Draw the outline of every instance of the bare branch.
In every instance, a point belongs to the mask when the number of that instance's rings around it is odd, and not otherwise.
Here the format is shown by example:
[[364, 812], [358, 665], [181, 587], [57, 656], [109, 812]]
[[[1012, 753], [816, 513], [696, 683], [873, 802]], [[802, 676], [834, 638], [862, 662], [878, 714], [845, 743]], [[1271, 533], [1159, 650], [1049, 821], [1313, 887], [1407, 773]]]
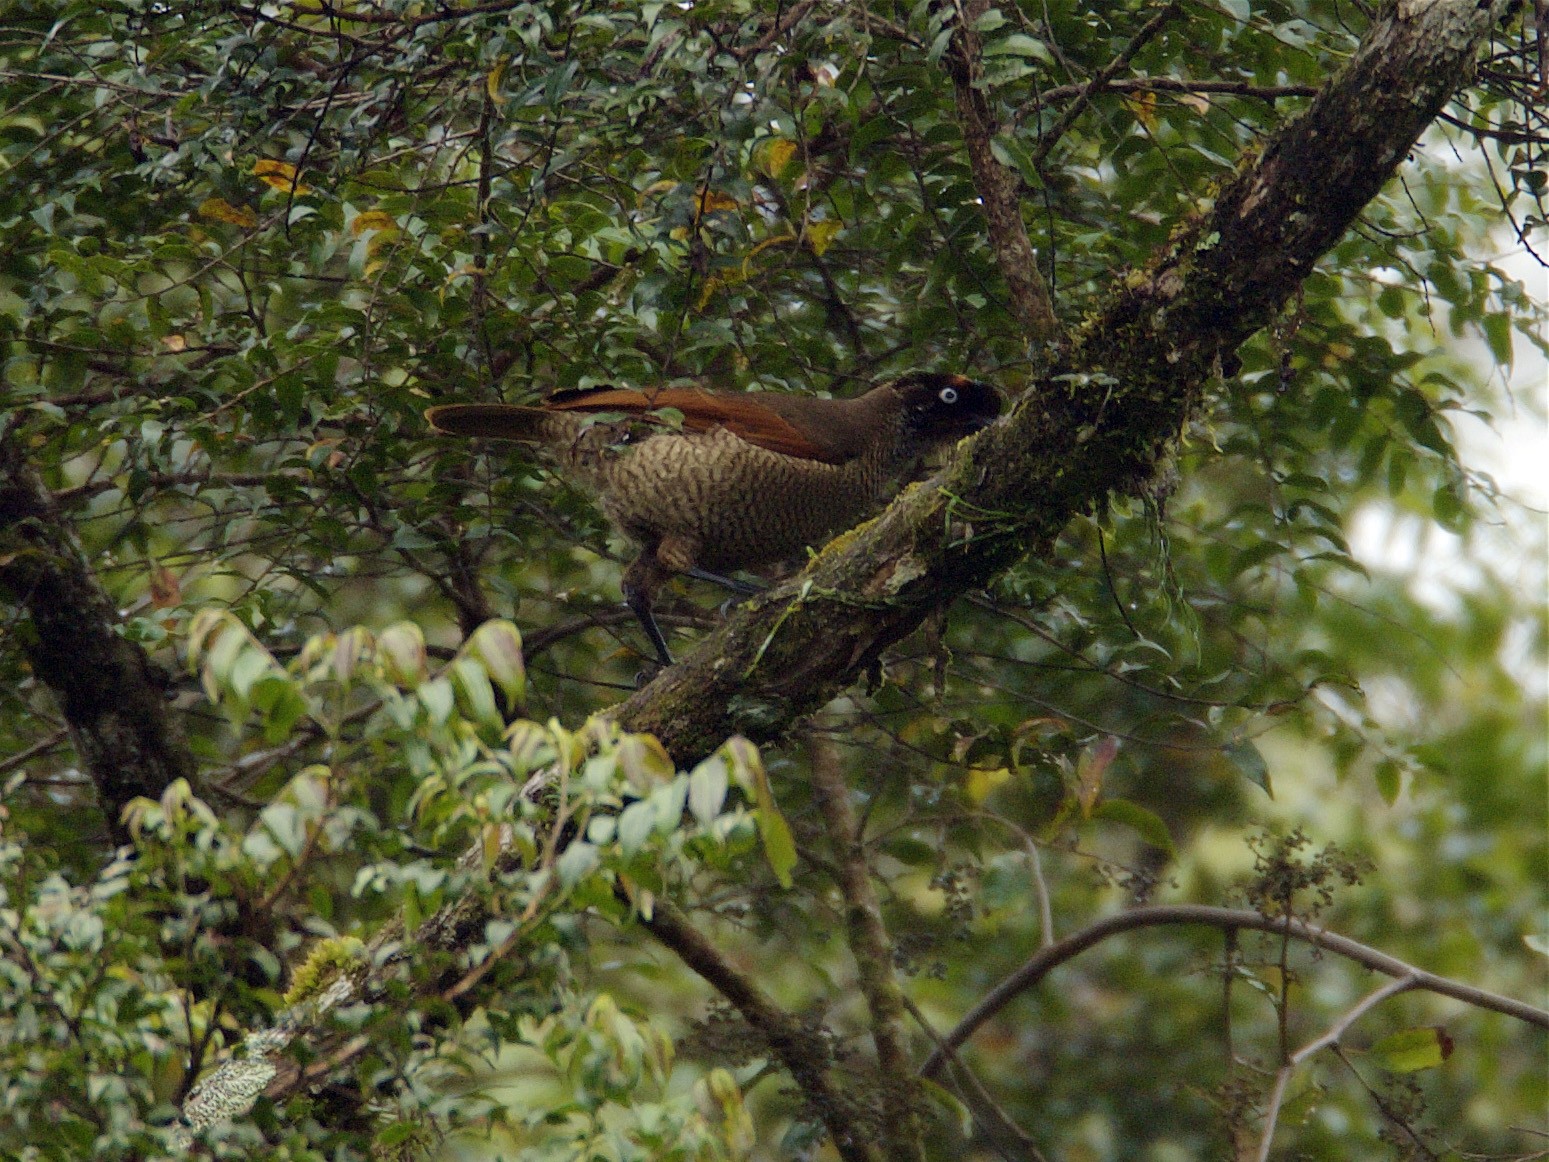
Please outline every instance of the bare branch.
[[838, 884], [844, 899], [850, 946], [857, 968], [860, 987], [868, 1003], [880, 1074], [884, 1118], [883, 1135], [889, 1159], [924, 1159], [923, 1136], [918, 1097], [903, 1035], [904, 999], [892, 969], [892, 949], [883, 923], [879, 902], [870, 879], [860, 828], [834, 745], [830, 740], [815, 736], [811, 750], [811, 783], [834, 853]]
[[1406, 981], [1406, 988], [1419, 989], [1446, 996], [1483, 1009], [1502, 1013], [1549, 1030], [1549, 1012], [1468, 984], [1429, 973], [1371, 947], [1294, 918], [1270, 917], [1256, 911], [1179, 903], [1138, 908], [1107, 917], [1038, 952], [996, 987], [942, 1039], [942, 1045], [927, 1058], [919, 1073], [929, 1079], [944, 1065], [946, 1053], [964, 1043], [974, 1032], [1015, 997], [1038, 983], [1053, 969], [1111, 937], [1124, 932], [1156, 926], [1205, 925], [1231, 931], [1247, 929], [1289, 936], [1349, 959], [1375, 971]]
[[980, 71], [980, 43], [973, 23], [988, 9], [988, 0], [965, 0], [960, 21], [952, 36], [952, 49], [944, 59], [953, 82], [959, 124], [976, 187], [983, 205], [989, 240], [1010, 297], [1013, 313], [1024, 329], [1029, 342], [1049, 342], [1060, 338], [1061, 332], [1047, 286], [1037, 268], [1036, 257], [1022, 221], [1018, 178], [993, 156], [992, 141], [997, 126], [985, 94], [975, 83]]
[[690, 968], [717, 989], [766, 1040], [822, 1118], [845, 1162], [881, 1162], [882, 1153], [866, 1139], [848, 1098], [831, 1083], [827, 1067], [827, 1049], [765, 994], [754, 981], [736, 970], [672, 904], [658, 898], [649, 919], [642, 917], [643, 925]]

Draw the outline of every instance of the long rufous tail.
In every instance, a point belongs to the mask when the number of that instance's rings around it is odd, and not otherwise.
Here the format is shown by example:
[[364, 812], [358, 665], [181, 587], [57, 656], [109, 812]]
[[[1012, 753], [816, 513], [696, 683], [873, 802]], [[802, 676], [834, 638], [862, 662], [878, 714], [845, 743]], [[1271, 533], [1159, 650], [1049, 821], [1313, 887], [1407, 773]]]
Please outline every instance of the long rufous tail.
[[425, 411], [424, 416], [437, 431], [453, 435], [539, 443], [547, 437], [541, 426], [552, 418], [542, 409], [509, 404], [453, 404], [431, 407]]

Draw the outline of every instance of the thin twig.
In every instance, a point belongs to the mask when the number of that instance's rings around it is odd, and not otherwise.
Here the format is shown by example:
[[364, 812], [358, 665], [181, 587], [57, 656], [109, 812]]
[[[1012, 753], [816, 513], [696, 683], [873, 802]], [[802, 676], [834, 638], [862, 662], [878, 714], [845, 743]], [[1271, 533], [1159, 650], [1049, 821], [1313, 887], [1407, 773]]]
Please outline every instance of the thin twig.
[[1342, 1036], [1359, 1018], [1376, 1005], [1400, 993], [1421, 987], [1419, 976], [1413, 974], [1392, 980], [1372, 992], [1344, 1013], [1321, 1035], [1298, 1050], [1285, 1061], [1277, 1072], [1267, 1106], [1264, 1126], [1254, 1162], [1268, 1162], [1274, 1132], [1289, 1080], [1296, 1067], [1310, 1057], [1327, 1048], [1337, 1046]]

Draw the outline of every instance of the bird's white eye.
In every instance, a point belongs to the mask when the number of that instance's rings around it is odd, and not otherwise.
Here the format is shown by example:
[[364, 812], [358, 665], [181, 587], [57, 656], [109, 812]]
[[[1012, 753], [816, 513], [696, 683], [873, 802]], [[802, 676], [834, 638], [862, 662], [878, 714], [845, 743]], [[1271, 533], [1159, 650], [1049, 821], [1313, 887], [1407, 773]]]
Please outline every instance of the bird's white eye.
[[938, 394], [938, 398], [944, 403], [950, 405], [954, 404], [958, 401], [959, 395], [958, 391], [954, 388], [949, 386], [942, 389]]

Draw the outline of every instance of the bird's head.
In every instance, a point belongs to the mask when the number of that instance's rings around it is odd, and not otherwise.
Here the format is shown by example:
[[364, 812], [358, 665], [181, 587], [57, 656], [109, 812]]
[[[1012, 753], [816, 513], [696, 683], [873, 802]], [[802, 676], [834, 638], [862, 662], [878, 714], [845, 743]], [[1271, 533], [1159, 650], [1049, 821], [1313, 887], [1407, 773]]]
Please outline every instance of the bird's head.
[[896, 380], [890, 385], [903, 400], [905, 422], [914, 437], [925, 445], [938, 445], [952, 442], [985, 428], [1001, 414], [1003, 402], [997, 390], [989, 384], [958, 375], [933, 372], [912, 372]]

